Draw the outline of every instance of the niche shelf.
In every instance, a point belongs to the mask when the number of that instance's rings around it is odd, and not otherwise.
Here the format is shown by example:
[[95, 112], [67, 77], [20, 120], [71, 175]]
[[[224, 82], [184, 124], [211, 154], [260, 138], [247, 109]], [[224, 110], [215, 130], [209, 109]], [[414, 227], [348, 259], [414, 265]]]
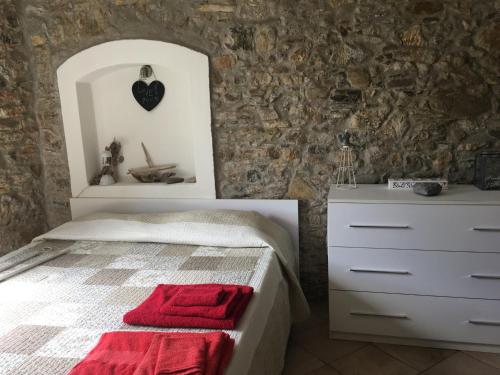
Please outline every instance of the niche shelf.
[[[119, 40], [98, 45], [80, 52], [70, 58], [58, 68], [57, 73], [73, 198], [215, 198], [215, 189], [211, 126], [208, 59], [206, 55], [175, 44], [148, 40]], [[140, 142], [145, 142], [155, 164], [176, 163], [176, 174], [181, 177], [196, 176], [196, 183], [165, 184], [161, 183], [140, 183], [127, 174], [127, 169], [146, 165]], [[163, 82], [166, 89], [164, 98], [156, 108], [149, 112], [140, 107], [131, 93], [131, 85], [139, 78], [139, 71], [142, 65], [151, 65], [158, 80]], [[100, 169], [100, 154], [114, 138], [122, 144], [122, 150], [125, 160], [119, 167], [120, 182], [109, 186], [91, 186], [90, 182]]]

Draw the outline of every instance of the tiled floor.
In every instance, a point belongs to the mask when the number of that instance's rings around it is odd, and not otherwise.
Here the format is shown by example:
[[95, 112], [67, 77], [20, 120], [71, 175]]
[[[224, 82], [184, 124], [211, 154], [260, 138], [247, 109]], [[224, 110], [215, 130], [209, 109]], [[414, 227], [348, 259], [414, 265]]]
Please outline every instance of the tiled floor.
[[382, 344], [335, 340], [328, 339], [328, 309], [326, 303], [312, 306], [313, 313], [310, 319], [293, 327], [289, 343], [285, 368], [283, 375], [414, 375], [418, 374], [431, 375], [500, 375], [500, 354], [482, 353]]

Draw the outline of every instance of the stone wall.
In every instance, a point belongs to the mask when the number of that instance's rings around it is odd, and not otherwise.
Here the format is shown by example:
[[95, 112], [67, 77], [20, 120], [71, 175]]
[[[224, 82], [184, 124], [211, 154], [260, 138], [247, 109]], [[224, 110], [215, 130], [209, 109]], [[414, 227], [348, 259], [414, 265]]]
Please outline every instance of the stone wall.
[[42, 166], [39, 147], [39, 134], [33, 111], [34, 84], [24, 37], [22, 25], [22, 11], [17, 8], [18, 4], [11, 0], [1, 0], [0, 5], [0, 255], [18, 247], [28, 242], [36, 235], [41, 233], [47, 228], [43, 204], [43, 183]]
[[[352, 130], [359, 181], [367, 183], [383, 182], [390, 176], [446, 176], [453, 182], [471, 182], [473, 155], [480, 149], [500, 147], [500, 117], [498, 113], [500, 86], [500, 3], [495, 0], [197, 0], [25, 0], [16, 2], [32, 58], [31, 70], [27, 69], [25, 54], [12, 55], [17, 75], [33, 75], [32, 87], [21, 90], [23, 99], [35, 109], [44, 174], [28, 179], [25, 194], [38, 189], [43, 180], [48, 225], [52, 227], [68, 219], [69, 182], [55, 73], [56, 68], [70, 56], [87, 47], [110, 40], [125, 38], [146, 38], [178, 43], [205, 53], [210, 56], [214, 147], [218, 198], [300, 198], [302, 281], [309, 296], [325, 295], [326, 289], [326, 196], [334, 178], [338, 147], [335, 135], [346, 128]], [[29, 140], [17, 143], [22, 147], [35, 147]], [[8, 99], [13, 103], [19, 100], [19, 94]], [[9, 170], [21, 164], [10, 161]], [[2, 139], [2, 156], [7, 153]]]

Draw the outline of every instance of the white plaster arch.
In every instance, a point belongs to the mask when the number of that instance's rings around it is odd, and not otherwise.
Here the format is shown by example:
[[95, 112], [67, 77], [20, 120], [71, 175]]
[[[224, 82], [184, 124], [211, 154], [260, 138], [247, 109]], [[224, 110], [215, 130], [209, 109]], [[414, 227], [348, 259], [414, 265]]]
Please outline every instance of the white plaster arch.
[[[212, 146], [208, 57], [201, 53], [175, 44], [150, 40], [118, 40], [97, 45], [80, 52], [66, 60], [57, 70], [58, 83], [71, 182], [72, 198], [215, 198], [215, 188]], [[176, 155], [182, 162], [179, 166], [185, 177], [195, 175], [198, 182], [167, 185], [162, 183], [142, 184], [129, 179], [122, 170], [125, 181], [109, 186], [90, 186], [89, 183], [99, 168], [99, 156], [104, 144], [109, 144], [116, 133], [122, 145], [126, 163], [128, 167], [145, 165], [140, 146], [141, 138], [146, 137], [151, 144], [146, 143], [156, 164], [175, 162]], [[160, 105], [151, 112], [147, 112], [135, 103], [130, 90], [132, 82], [136, 80], [142, 65], [152, 65], [156, 75], [166, 86], [166, 94]]]

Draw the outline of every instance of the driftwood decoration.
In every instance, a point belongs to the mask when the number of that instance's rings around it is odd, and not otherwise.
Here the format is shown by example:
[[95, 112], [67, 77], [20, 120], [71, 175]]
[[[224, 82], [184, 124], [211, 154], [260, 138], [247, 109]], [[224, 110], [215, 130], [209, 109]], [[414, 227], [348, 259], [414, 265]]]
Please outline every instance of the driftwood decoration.
[[109, 151], [110, 151], [112, 156], [111, 162], [112, 170], [112, 175], [116, 182], [117, 181], [119, 180], [118, 168], [118, 165], [124, 161], [124, 158], [122, 154], [121, 156], [121, 147], [122, 147], [120, 142], [118, 142], [114, 139], [112, 143], [105, 149]]
[[[160, 182], [173, 183], [169, 182], [169, 178], [175, 175], [175, 164], [166, 164], [155, 166], [149, 153], [145, 145], [141, 142], [142, 149], [145, 155], [147, 166], [136, 168], [132, 168], [128, 170], [128, 174], [132, 175], [135, 179], [141, 182], [145, 183]], [[180, 181], [176, 178], [176, 182], [181, 182], [183, 179]]]
[[154, 167], [154, 165], [151, 157], [143, 142], [141, 142], [141, 146], [145, 155], [146, 161], [149, 167], [152, 168]]

